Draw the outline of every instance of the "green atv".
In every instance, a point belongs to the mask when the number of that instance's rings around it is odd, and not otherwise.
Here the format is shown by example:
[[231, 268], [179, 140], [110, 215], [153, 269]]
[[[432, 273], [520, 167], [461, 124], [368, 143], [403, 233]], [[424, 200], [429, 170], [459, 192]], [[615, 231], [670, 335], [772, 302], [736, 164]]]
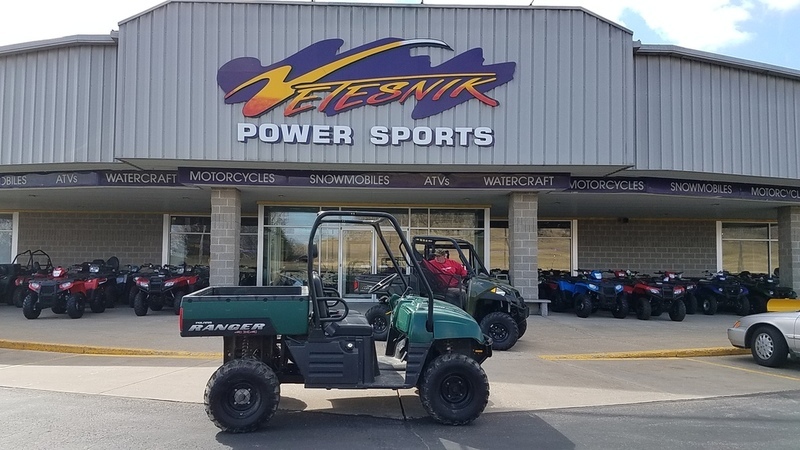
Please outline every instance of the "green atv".
[[[508, 281], [490, 273], [470, 242], [462, 239], [438, 236], [417, 236], [412, 239], [414, 254], [418, 264], [433, 290], [435, 298], [460, 306], [478, 322], [483, 332], [492, 338], [493, 350], [506, 350], [511, 348], [526, 331], [529, 308], [520, 294]], [[443, 249], [463, 264], [468, 274], [463, 286], [465, 300], [458, 298], [458, 293], [440, 281], [442, 280], [422, 261], [431, 259], [435, 251]], [[385, 339], [388, 334], [389, 317], [392, 309], [388, 301], [390, 293], [400, 291], [397, 275], [390, 274], [391, 281], [382, 283], [383, 290], [372, 284], [366, 292], [379, 294], [384, 293], [379, 302], [364, 313], [373, 328], [377, 339]], [[415, 289], [421, 288], [420, 283], [415, 282], [418, 277], [412, 268], [411, 283]]]
[[[395, 218], [387, 213], [369, 212], [324, 211], [318, 214], [310, 232], [307, 270], [309, 286], [248, 286], [210, 287], [184, 296], [181, 303], [180, 322], [181, 336], [223, 336], [224, 361], [208, 381], [204, 397], [207, 416], [221, 429], [228, 432], [246, 432], [258, 429], [274, 415], [280, 402], [280, 383], [298, 383], [308, 388], [337, 389], [417, 389], [423, 406], [433, 419], [444, 424], [459, 425], [469, 423], [478, 418], [488, 404], [489, 384], [481, 363], [492, 354], [491, 339], [483, 334], [477, 322], [461, 309], [435, 299], [426, 278], [418, 279], [425, 295], [412, 294], [408, 285], [402, 293], [392, 295], [388, 302], [392, 309], [385, 354], [378, 357], [372, 327], [364, 316], [349, 308], [345, 300], [325, 293], [322, 281], [315, 269], [317, 231], [322, 226], [333, 224], [372, 228], [387, 252], [392, 255], [382, 231], [393, 229], [401, 241], [400, 250], [408, 256], [413, 251]], [[396, 276], [403, 274], [401, 268], [395, 264]], [[420, 270], [415, 259], [411, 266]]]

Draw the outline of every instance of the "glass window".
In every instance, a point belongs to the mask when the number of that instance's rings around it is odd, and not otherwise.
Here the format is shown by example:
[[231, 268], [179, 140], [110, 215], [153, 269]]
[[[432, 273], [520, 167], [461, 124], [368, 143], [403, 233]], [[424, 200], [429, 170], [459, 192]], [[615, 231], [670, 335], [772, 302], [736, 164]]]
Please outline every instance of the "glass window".
[[[571, 253], [572, 242], [570, 221], [539, 221], [537, 225], [538, 233], [538, 265], [540, 269], [553, 269], [569, 271], [571, 267]], [[491, 221], [491, 240], [490, 244], [492, 269], [509, 270], [510, 264], [508, 221]]]
[[10, 263], [14, 256], [15, 255], [11, 255], [12, 250], [11, 245], [12, 245], [13, 225], [13, 216], [10, 214], [0, 214], [0, 263]]
[[258, 219], [250, 217], [241, 217], [240, 242], [239, 285], [254, 286], [256, 283], [257, 263], [258, 241]]
[[759, 223], [722, 223], [722, 265], [723, 269], [733, 273], [745, 271], [756, 273], [771, 273], [778, 265], [778, 229], [777, 224]]

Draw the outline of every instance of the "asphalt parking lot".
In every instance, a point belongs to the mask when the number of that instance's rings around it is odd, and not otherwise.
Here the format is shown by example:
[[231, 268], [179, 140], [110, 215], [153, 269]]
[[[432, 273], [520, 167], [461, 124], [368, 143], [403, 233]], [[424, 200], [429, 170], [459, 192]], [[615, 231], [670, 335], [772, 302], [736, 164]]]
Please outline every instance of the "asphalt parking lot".
[[[488, 413], [706, 398], [800, 389], [800, 364], [794, 361], [779, 370], [756, 366], [749, 354], [730, 346], [725, 332], [739, 317], [728, 314], [687, 316], [683, 322], [671, 322], [666, 315], [643, 322], [631, 317], [620, 320], [601, 314], [582, 319], [568, 313], [556, 313], [546, 317], [531, 315], [527, 334], [509, 351], [497, 352], [483, 364], [492, 386]], [[201, 403], [206, 381], [221, 363], [221, 338], [180, 338], [177, 316], [167, 309], [138, 318], [129, 307], [119, 307], [73, 320], [44, 310], [39, 319], [25, 320], [20, 309], [0, 306], [0, 386], [9, 387]], [[281, 409], [322, 411], [393, 418], [416, 418], [426, 416], [414, 391], [307, 390], [297, 385], [282, 386]], [[355, 307], [366, 310], [367, 303]]]

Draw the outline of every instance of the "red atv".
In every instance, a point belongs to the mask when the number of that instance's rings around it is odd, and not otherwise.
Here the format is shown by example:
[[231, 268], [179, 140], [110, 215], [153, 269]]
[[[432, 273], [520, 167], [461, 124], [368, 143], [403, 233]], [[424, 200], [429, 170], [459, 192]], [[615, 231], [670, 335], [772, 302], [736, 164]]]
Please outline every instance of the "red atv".
[[181, 301], [184, 295], [208, 286], [208, 277], [205, 271], [198, 267], [184, 265], [178, 266], [154, 267], [151, 274], [135, 277], [135, 282], [139, 290], [134, 299], [134, 311], [137, 316], [145, 316], [148, 310], [159, 311], [166, 305], [171, 306], [175, 314], [179, 314]]
[[651, 316], [657, 317], [667, 310], [672, 321], [682, 321], [686, 314], [686, 306], [683, 300], [686, 290], [684, 286], [676, 284], [662, 278], [653, 278], [646, 275], [639, 275], [634, 271], [612, 270], [613, 275], [624, 282], [624, 290], [636, 312], [638, 320], [648, 320]]
[[100, 313], [106, 310], [106, 285], [109, 279], [105, 277], [90, 276], [86, 266], [76, 265], [69, 271], [60, 266], [53, 269], [51, 277], [44, 279], [33, 279], [28, 283], [29, 292], [24, 298], [22, 307], [24, 316], [29, 319], [37, 319], [44, 308], [50, 308], [56, 314], [67, 313], [70, 318], [76, 319], [82, 317], [88, 301], [91, 312]]

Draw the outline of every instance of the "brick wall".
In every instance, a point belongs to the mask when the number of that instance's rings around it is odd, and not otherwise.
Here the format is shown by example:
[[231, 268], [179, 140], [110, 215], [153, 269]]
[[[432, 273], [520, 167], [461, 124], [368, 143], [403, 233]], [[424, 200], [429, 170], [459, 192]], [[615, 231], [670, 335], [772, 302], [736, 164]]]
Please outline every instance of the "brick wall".
[[605, 220], [578, 220], [578, 266], [582, 269], [628, 269], [651, 274], [656, 271], [670, 270], [681, 271], [688, 276], [701, 276], [705, 270], [715, 271], [716, 267], [716, 221], [641, 220], [631, 219], [625, 224], [615, 219]]
[[19, 251], [42, 249], [50, 255], [53, 265], [69, 265], [100, 258], [107, 259], [111, 256], [118, 256], [121, 265], [149, 263], [161, 264], [163, 218], [162, 214], [85, 213], [19, 212]]

